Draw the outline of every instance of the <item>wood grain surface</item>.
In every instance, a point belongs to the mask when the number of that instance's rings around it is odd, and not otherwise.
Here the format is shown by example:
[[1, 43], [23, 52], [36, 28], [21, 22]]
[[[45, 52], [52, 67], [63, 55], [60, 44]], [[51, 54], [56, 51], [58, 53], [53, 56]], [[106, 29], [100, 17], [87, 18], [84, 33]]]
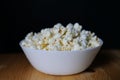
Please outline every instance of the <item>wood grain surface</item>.
[[66, 76], [57, 76], [45, 74], [34, 69], [28, 61], [25, 56], [24, 53], [18, 53], [14, 54], [16, 53], [8, 54], [0, 54], [0, 80], [120, 80], [120, 50], [103, 50], [101, 51], [100, 51], [98, 55], [96, 57], [92, 64], [88, 69], [83, 72], [77, 74]]

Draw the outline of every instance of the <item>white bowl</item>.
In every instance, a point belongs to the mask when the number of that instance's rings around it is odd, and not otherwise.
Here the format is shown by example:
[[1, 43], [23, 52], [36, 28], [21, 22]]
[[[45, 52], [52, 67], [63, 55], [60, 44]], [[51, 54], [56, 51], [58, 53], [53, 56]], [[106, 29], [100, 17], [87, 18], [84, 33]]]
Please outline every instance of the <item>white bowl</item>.
[[20, 45], [22, 49], [32, 66], [39, 71], [49, 74], [54, 75], [69, 75], [78, 73], [83, 71], [88, 68], [94, 59], [101, 47], [103, 43], [103, 42], [100, 38], [100, 46], [93, 48], [83, 50], [71, 51], [51, 51], [39, 50], [33, 49], [26, 47], [25, 47], [21, 45], [21, 43], [20, 41]]

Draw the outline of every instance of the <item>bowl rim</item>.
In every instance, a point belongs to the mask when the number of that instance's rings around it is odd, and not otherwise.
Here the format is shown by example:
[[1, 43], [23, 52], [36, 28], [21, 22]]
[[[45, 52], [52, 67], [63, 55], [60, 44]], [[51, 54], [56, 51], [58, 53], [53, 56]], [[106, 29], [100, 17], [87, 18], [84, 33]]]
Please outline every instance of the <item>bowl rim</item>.
[[20, 41], [19, 44], [21, 48], [24, 48], [37, 51], [50, 52], [73, 52], [82, 51], [80, 52], [85, 51], [91, 50], [101, 47], [103, 44], [103, 40], [100, 38], [99, 37], [100, 45], [99, 46], [92, 48], [88, 48], [81, 50], [76, 50], [68, 51], [70, 50], [66, 51], [68, 50], [64, 51], [60, 51], [54, 50], [50, 50], [46, 51], [48, 50], [43, 50], [31, 48], [23, 46], [21, 44], [23, 40]]

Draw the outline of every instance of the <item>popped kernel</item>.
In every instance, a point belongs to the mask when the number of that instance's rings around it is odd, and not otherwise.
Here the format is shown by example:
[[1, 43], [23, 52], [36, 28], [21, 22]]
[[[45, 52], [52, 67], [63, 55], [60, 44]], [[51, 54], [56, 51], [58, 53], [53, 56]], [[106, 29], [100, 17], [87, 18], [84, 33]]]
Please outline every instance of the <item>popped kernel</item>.
[[56, 51], [67, 51], [78, 50], [82, 50], [88, 48], [92, 48], [96, 47], [100, 45], [100, 39], [96, 36], [94, 32], [89, 31], [85, 30], [82, 30], [82, 26], [77, 23], [73, 24], [69, 23], [65, 28], [62, 24], [59, 23], [55, 25], [54, 24], [53, 28], [50, 28], [42, 29], [40, 32], [36, 33], [31, 32], [27, 34], [25, 38], [22, 42], [22, 45], [26, 47], [42, 50], [46, 50], [51, 51], [55, 50]]

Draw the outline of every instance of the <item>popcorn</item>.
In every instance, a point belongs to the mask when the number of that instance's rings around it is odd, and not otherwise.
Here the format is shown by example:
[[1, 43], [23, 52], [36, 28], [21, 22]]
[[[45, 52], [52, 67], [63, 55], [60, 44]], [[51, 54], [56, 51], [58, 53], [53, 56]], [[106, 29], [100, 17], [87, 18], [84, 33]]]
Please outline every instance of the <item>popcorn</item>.
[[74, 29], [78, 32], [80, 32], [82, 28], [82, 26], [77, 23], [74, 24]]
[[70, 23], [65, 27], [61, 24], [59, 23], [55, 25], [54, 26], [53, 28], [49, 28], [43, 29], [39, 32], [38, 33], [34, 33], [32, 32], [28, 33], [24, 40], [22, 41], [22, 45], [26, 47], [42, 50], [45, 50], [52, 51], [50, 50], [54, 51], [52, 50], [59, 51], [66, 51], [81, 50], [88, 48], [92, 48], [96, 47], [100, 45], [100, 41], [98, 37], [94, 33], [90, 32], [92, 31], [82, 30], [82, 26], [77, 23], [74, 24], [74, 25]]

